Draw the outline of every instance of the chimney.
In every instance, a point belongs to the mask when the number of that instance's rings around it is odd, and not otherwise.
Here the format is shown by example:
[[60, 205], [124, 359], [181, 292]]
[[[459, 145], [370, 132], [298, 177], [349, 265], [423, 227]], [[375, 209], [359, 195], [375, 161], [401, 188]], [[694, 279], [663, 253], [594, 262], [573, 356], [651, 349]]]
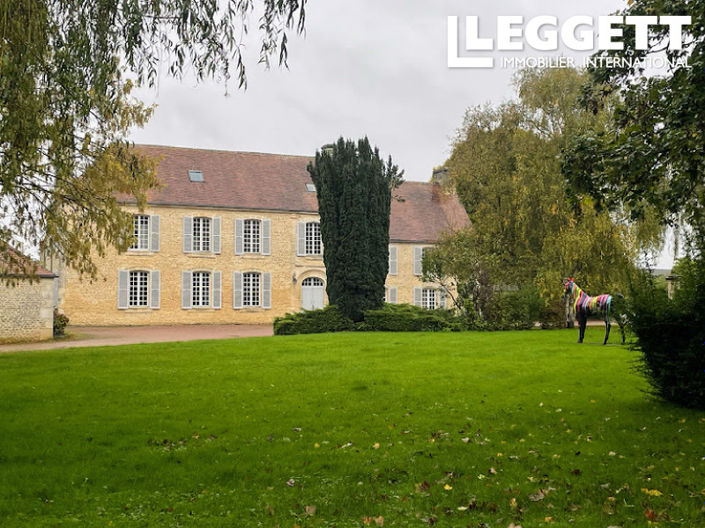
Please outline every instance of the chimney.
[[431, 182], [436, 183], [443, 186], [449, 183], [449, 177], [450, 177], [448, 169], [443, 167], [433, 169], [433, 172]]
[[333, 155], [333, 153], [335, 145], [331, 143], [327, 144], [324, 144], [321, 148], [321, 152], [331, 156]]

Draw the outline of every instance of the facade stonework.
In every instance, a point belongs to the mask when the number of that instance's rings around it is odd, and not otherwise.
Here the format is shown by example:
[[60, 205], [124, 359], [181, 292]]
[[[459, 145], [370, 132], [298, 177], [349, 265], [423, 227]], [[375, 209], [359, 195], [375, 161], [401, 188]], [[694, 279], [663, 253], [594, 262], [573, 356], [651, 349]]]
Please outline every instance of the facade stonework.
[[[312, 277], [327, 281], [322, 256], [297, 256], [297, 227], [300, 222], [318, 222], [318, 215], [300, 213], [227, 211], [220, 209], [203, 209], [151, 206], [141, 213], [160, 216], [160, 251], [143, 251], [131, 250], [121, 254], [113, 253], [96, 260], [100, 271], [97, 279], [91, 282], [70, 270], [65, 272], [65, 285], [60, 307], [70, 319], [72, 325], [94, 325], [101, 326], [124, 325], [204, 324], [248, 324], [271, 323], [275, 317], [302, 310], [302, 282]], [[160, 304], [158, 309], [147, 307], [118, 309], [118, 270], [160, 272]], [[182, 275], [183, 271], [220, 271], [222, 276], [221, 308], [182, 308]], [[272, 273], [272, 296], [270, 309], [258, 307], [233, 309], [233, 275], [235, 271], [244, 273], [249, 272]], [[187, 253], [183, 251], [183, 217], [208, 217], [221, 219], [221, 252]], [[388, 274], [387, 287], [396, 288], [397, 303], [414, 303], [414, 288], [424, 287], [420, 277], [414, 274], [414, 247], [428, 247], [428, 244], [398, 243], [389, 244], [397, 249], [396, 274]], [[271, 255], [235, 255], [235, 219], [250, 219], [271, 220]], [[136, 214], [137, 209], [126, 207]]]
[[53, 320], [54, 278], [40, 278], [31, 282], [27, 280], [18, 280], [15, 286], [0, 284], [0, 342], [38, 341], [53, 338]]

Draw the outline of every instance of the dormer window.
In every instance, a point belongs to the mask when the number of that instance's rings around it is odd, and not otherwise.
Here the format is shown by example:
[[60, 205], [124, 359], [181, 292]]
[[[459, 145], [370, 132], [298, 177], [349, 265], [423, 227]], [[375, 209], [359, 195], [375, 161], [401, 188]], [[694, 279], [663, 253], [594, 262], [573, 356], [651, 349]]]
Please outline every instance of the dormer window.
[[203, 174], [201, 170], [189, 170], [188, 172], [189, 176], [189, 180], [192, 182], [204, 182], [204, 179]]
[[314, 184], [310, 183], [307, 183], [306, 186], [307, 192], [316, 192], [316, 188]]

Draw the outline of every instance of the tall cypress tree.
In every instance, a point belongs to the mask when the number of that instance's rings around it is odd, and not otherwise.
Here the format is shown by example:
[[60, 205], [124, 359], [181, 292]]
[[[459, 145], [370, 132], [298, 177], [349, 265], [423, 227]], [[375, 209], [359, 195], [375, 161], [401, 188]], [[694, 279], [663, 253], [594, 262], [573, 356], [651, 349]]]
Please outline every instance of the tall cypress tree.
[[391, 156], [386, 163], [381, 159], [377, 148], [372, 148], [367, 137], [356, 142], [341, 138], [336, 143], [316, 153], [315, 162], [308, 165], [308, 170], [316, 187], [327, 278], [327, 292], [330, 303], [338, 306], [344, 314], [356, 321], [360, 321], [365, 310], [381, 307], [384, 301], [384, 286], [388, 270], [389, 231], [392, 191], [401, 183], [403, 174], [392, 162]]

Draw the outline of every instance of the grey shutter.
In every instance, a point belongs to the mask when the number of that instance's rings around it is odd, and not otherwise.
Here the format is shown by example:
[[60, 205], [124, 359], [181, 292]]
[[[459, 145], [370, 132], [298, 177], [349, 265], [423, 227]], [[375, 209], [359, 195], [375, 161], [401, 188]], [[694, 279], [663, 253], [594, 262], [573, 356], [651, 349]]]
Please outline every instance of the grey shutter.
[[420, 307], [422, 306], [422, 288], [420, 288], [416, 287], [415, 289], [414, 287], [414, 305]]
[[297, 255], [301, 256], [305, 255], [305, 240], [306, 222], [298, 222], [297, 227]]
[[271, 277], [271, 273], [262, 273], [262, 307], [266, 309], [271, 309], [272, 286]]
[[271, 220], [266, 219], [261, 221], [261, 253], [264, 255], [271, 255]]
[[150, 272], [150, 289], [151, 293], [150, 298], [150, 309], [160, 309], [160, 271], [155, 270]]
[[422, 275], [422, 268], [423, 248], [418, 246], [414, 247], [414, 256], [413, 269], [414, 275], [418, 276]]
[[390, 287], [388, 290], [388, 300], [387, 302], [391, 304], [396, 304], [397, 302], [397, 288], [395, 287]]
[[398, 251], [396, 246], [389, 246], [389, 275], [397, 275], [398, 271]]
[[243, 278], [241, 272], [233, 272], [233, 309], [241, 309], [243, 306]]
[[192, 252], [193, 242], [193, 217], [183, 217], [183, 252], [188, 253]]
[[150, 251], [154, 252], [158, 252], [160, 249], [160, 215], [152, 215], [150, 218]]
[[235, 219], [235, 255], [242, 255], [244, 252], [244, 240], [243, 236], [244, 230], [244, 221], [241, 219]]
[[119, 270], [118, 273], [118, 309], [128, 309], [129, 282], [129, 271]]
[[192, 309], [192, 272], [188, 271], [184, 271], [182, 274], [182, 309]]
[[221, 217], [212, 217], [212, 225], [213, 227], [211, 236], [212, 238], [212, 245], [211, 245], [213, 253], [217, 254], [221, 253]]
[[213, 274], [213, 301], [212, 305], [214, 309], [221, 309], [222, 305], [222, 275], [221, 271], [215, 271]]

